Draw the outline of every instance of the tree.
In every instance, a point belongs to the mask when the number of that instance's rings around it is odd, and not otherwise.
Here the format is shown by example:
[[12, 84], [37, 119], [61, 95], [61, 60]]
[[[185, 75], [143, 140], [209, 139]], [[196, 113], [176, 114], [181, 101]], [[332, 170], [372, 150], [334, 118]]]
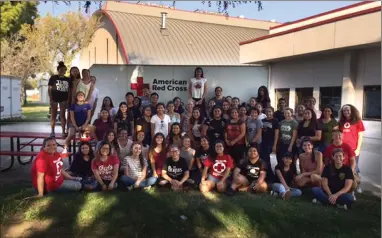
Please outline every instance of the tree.
[[57, 17], [48, 16], [41, 18], [37, 18], [34, 25], [23, 25], [18, 33], [5, 38], [1, 43], [1, 68], [2, 74], [14, 76], [20, 78], [22, 82], [24, 103], [26, 103], [26, 96], [27, 80], [31, 75], [43, 72], [48, 72], [52, 75], [55, 70], [54, 67], [57, 61], [63, 61], [69, 66], [76, 54], [90, 43], [99, 24], [99, 19], [95, 17], [88, 18], [84, 16], [79, 12], [68, 12], [61, 16]]
[[38, 17], [37, 8], [39, 3], [36, 1], [6, 1], [4, 2], [0, 2], [1, 15], [0, 38], [8, 37], [12, 34], [17, 33], [21, 28], [23, 24], [27, 24], [32, 25], [34, 24], [34, 20]]
[[[212, 7], [212, 3], [214, 2], [218, 8], [218, 12], [224, 13], [228, 16], [228, 11], [231, 7], [234, 8], [239, 5], [244, 4], [252, 3], [256, 4], [259, 11], [262, 10], [262, 2], [260, 1], [202, 1], [203, 4], [208, 4], [209, 7]], [[95, 3], [93, 4], [99, 4], [99, 5], [101, 9], [102, 3], [103, 1], [85, 1], [84, 8], [86, 13], [87, 13], [92, 3], [93, 2]], [[70, 5], [72, 1], [61, 1], [63, 2], [68, 5]], [[173, 6], [175, 6], [176, 2], [177, 1], [173, 1]], [[60, 1], [56, 1], [54, 2], [59, 3]], [[138, 3], [142, 1], [137, 1]]]
[[35, 41], [47, 48], [48, 56], [49, 59], [52, 63], [47, 71], [52, 74], [54, 69], [54, 65], [59, 61], [63, 61], [69, 66], [75, 56], [79, 52], [90, 43], [96, 30], [100, 25], [100, 21], [98, 17], [93, 16], [89, 18], [78, 12], [68, 12], [58, 17], [54, 17], [50, 15], [42, 18], [38, 18], [33, 26], [22, 28], [22, 34], [26, 37]]

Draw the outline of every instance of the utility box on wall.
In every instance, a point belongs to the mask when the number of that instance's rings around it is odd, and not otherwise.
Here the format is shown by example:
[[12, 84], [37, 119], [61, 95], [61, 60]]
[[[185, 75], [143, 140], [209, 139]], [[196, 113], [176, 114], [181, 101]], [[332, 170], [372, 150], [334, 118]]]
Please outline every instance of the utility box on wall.
[[2, 75], [0, 77], [1, 96], [0, 115], [1, 120], [2, 119], [13, 118], [22, 116], [21, 103], [20, 94], [21, 96], [21, 79], [15, 77]]

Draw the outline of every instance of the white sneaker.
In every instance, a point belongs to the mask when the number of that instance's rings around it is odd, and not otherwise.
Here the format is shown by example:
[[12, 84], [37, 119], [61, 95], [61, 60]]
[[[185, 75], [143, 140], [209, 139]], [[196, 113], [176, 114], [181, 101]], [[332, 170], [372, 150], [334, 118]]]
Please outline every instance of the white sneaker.
[[131, 191], [135, 188], [134, 187], [132, 184], [131, 186], [127, 186], [127, 188], [130, 192]]
[[273, 189], [270, 193], [271, 196], [278, 196], [278, 193], [273, 191]]
[[363, 192], [360, 186], [359, 185], [356, 189], [357, 194], [358, 193], [362, 193]]
[[345, 205], [341, 205], [337, 204], [336, 206], [337, 208], [342, 209], [346, 211], [348, 210], [348, 208], [346, 204]]
[[312, 201], [312, 203], [317, 204], [318, 202], [318, 201], [315, 197]]

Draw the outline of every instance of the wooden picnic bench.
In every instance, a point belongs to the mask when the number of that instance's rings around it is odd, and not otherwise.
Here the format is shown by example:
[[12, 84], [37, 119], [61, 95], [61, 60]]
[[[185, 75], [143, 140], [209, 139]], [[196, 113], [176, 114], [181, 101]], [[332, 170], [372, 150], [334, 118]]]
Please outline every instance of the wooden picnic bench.
[[[33, 159], [40, 151], [34, 151], [34, 147], [41, 147], [43, 146], [42, 142], [35, 141], [39, 139], [44, 139], [50, 136], [50, 133], [30, 132], [20, 132], [4, 131], [0, 131], [0, 138], [10, 138], [10, 151], [0, 151], [0, 156], [10, 156], [11, 158], [10, 165], [4, 168], [0, 168], [0, 171], [3, 172], [8, 170], [12, 168], [14, 164], [15, 157], [17, 157], [18, 162], [23, 165], [30, 163]], [[54, 138], [56, 138], [59, 147], [63, 147], [63, 142], [59, 142], [66, 139], [63, 137], [59, 136]], [[21, 150], [27, 147], [31, 147], [31, 151], [23, 151]], [[20, 157], [31, 157], [27, 161], [23, 161]], [[75, 144], [74, 140], [72, 146], [73, 148], [73, 154], [76, 150]], [[27, 139], [27, 142], [20, 142], [21, 139]], [[69, 163], [71, 163], [71, 157], [72, 153], [70, 153]], [[71, 152], [72, 148], [69, 146], [69, 152]], [[16, 145], [14, 144], [16, 139]]]

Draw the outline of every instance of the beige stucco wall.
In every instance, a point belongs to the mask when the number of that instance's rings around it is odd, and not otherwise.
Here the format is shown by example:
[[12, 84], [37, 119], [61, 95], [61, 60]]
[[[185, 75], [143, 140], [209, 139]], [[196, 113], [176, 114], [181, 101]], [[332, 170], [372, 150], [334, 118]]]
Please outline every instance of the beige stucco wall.
[[[103, 17], [101, 26], [96, 32], [91, 43], [90, 42], [89, 46], [82, 50], [80, 54], [79, 66], [81, 69], [86, 68], [90, 68], [94, 64], [127, 64], [123, 55], [121, 42], [118, 39], [118, 50], [116, 43], [116, 31], [112, 23], [107, 17]], [[108, 40], [108, 48], [107, 45], [107, 38]]]
[[277, 59], [330, 50], [341, 49], [347, 47], [355, 47], [359, 45], [376, 43], [381, 42], [381, 11], [373, 13], [351, 18], [299, 31], [242, 45], [240, 47], [240, 63], [258, 63], [277, 60]]

